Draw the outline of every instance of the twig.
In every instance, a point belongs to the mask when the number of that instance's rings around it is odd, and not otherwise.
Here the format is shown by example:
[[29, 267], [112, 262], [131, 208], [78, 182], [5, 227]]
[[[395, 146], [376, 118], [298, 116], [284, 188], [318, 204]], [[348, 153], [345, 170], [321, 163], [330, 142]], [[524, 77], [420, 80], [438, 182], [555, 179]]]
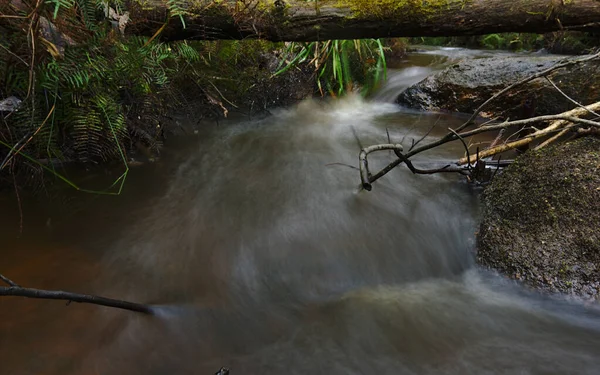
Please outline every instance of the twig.
[[566, 128], [561, 131], [550, 138], [546, 140], [534, 148], [534, 150], [539, 150], [547, 146], [560, 138], [572, 130], [573, 129], [567, 128]]
[[398, 144], [381, 144], [367, 147], [362, 149], [359, 155], [359, 162], [362, 187], [369, 192], [372, 188], [370, 178], [371, 180], [371, 174], [368, 167], [368, 163], [367, 156], [371, 153], [376, 151], [389, 150], [397, 150], [402, 151], [403, 149], [402, 145]]
[[[421, 118], [422, 115], [419, 115], [418, 119], [413, 122], [410, 128], [407, 129], [403, 135], [402, 140], [401, 138], [400, 144], [404, 144], [405, 139], [408, 133], [410, 133], [416, 126], [416, 125]], [[413, 141], [414, 143], [414, 140]]]
[[[452, 129], [450, 128], [447, 129], [454, 134], [460, 140], [464, 147], [466, 152], [467, 158], [467, 160], [469, 160], [468, 166], [470, 169], [471, 165], [470, 161], [471, 159], [469, 149], [466, 143], [462, 137]], [[477, 157], [476, 159], [478, 162], [479, 158], [479, 148], [477, 148], [478, 152], [477, 153]]]
[[[482, 133], [501, 129], [513, 126], [527, 125], [535, 123], [550, 121], [555, 121], [549, 130], [554, 130], [570, 122], [582, 124], [594, 127], [600, 127], [600, 123], [595, 121], [584, 119], [569, 115], [559, 114], [557, 115], [552, 115], [540, 116], [532, 118], [507, 122], [496, 125], [492, 125], [462, 133], [459, 134], [465, 138]], [[433, 147], [424, 147], [422, 148], [428, 149]], [[455, 140], [459, 138], [453, 138], [450, 140]], [[411, 154], [415, 154], [414, 150]], [[554, 120], [562, 120], [560, 121], [556, 121]], [[419, 150], [420, 152], [425, 150]]]
[[351, 126], [351, 129], [354, 137], [358, 145], [361, 150], [363, 149], [363, 147], [362, 143], [359, 138], [355, 128], [354, 126]]
[[[460, 139], [468, 150], [463, 138], [490, 131], [505, 129], [510, 126], [525, 125], [539, 122], [554, 121], [554, 123], [546, 128], [538, 131], [518, 141], [500, 146], [492, 147], [483, 151], [482, 155], [477, 155], [478, 158], [496, 154], [501, 148], [512, 147], [519, 142], [526, 144], [542, 135], [550, 134], [569, 123], [583, 124], [596, 128], [600, 128], [600, 123], [590, 120], [581, 119], [574, 116], [580, 116], [587, 112], [600, 109], [600, 102], [574, 109], [557, 115], [541, 116], [523, 120], [509, 121], [495, 125], [488, 125], [488, 121], [478, 128], [467, 132], [461, 132], [473, 123], [476, 118], [489, 103], [513, 89], [538, 78], [546, 76], [555, 70], [600, 58], [600, 51], [590, 56], [583, 58], [570, 60], [559, 63], [549, 68], [529, 76], [515, 83], [508, 86], [488, 99], [478, 107], [468, 120], [455, 130], [450, 129], [449, 133], [440, 139], [417, 148], [414, 148], [422, 139], [415, 144], [414, 140], [408, 153], [404, 155], [392, 146], [396, 145], [378, 145], [394, 150], [398, 158], [373, 175], [369, 172], [367, 158], [368, 152], [364, 152], [378, 146], [372, 146], [366, 149], [361, 147], [361, 152], [359, 156], [362, 187], [369, 191], [372, 189], [372, 183], [383, 176], [403, 162], [409, 166], [408, 162], [410, 157], [448, 142]], [[468, 154], [466, 159], [461, 159], [458, 164], [471, 163], [473, 159]]]
[[19, 154], [22, 150], [33, 138], [42, 128], [46, 123], [55, 109], [55, 103], [49, 112], [46, 117], [37, 129], [29, 137], [21, 146], [20, 148], [13, 153], [16, 148], [28, 135], [27, 135], [14, 146], [7, 155], [4, 160], [0, 165], [0, 170], [2, 170], [10, 161], [15, 156]]
[[556, 70], [573, 65], [593, 60], [600, 57], [600, 52], [584, 58], [570, 60], [553, 66], [540, 72], [534, 74], [508, 86], [491, 97], [479, 106], [476, 110], [466, 122], [455, 130], [459, 132], [463, 130], [472, 123], [481, 112], [489, 103], [513, 89], [538, 78], [543, 77]]
[[9, 287], [0, 287], [0, 296], [17, 296], [30, 298], [43, 299], [63, 300], [81, 303], [86, 303], [122, 309], [153, 315], [154, 312], [151, 306], [113, 299], [97, 296], [59, 291], [53, 291], [19, 287], [20, 286], [11, 286]]
[[439, 115], [436, 121], [433, 125], [420, 139], [415, 142], [413, 141], [413, 142], [409, 150], [410, 151], [425, 139], [433, 130], [437, 125], [441, 117]]
[[600, 114], [592, 110], [588, 109], [580, 103], [573, 99], [569, 96], [554, 83], [549, 77], [545, 77], [548, 82], [562, 95], [568, 100], [579, 107], [584, 109], [595, 116], [600, 117]]
[[227, 99], [221, 92], [217, 87], [215, 84], [210, 81], [208, 81], [222, 98], [224, 100], [235, 108], [239, 108], [239, 107]]
[[[532, 134], [515, 141], [488, 149], [483, 152], [481, 156], [483, 158], [495, 155], [499, 153], [503, 152], [519, 147], [521, 147], [530, 143], [536, 139], [553, 133], [559, 131], [559, 130], [550, 126]], [[465, 158], [461, 158], [458, 162], [459, 165], [472, 162], [472, 157], [471, 159]], [[578, 127], [576, 125], [565, 128], [568, 129], [572, 129]], [[600, 128], [600, 124], [597, 124], [599, 128]]]
[[[600, 128], [600, 123], [593, 121], [573, 117], [587, 112], [581, 108], [577, 108], [557, 115], [540, 116], [523, 120], [519, 120], [481, 127], [467, 132], [459, 133], [461, 137], [466, 138], [478, 134], [486, 132], [500, 130], [511, 126], [524, 125], [540, 122], [551, 121], [555, 121], [553, 124], [516, 142], [524, 141], [523, 145], [531, 142], [531, 137], [539, 136], [539, 132], [543, 131], [543, 135], [551, 134], [570, 122], [582, 124]], [[390, 163], [375, 174], [368, 177], [371, 184], [414, 155], [452, 141], [459, 139], [455, 134], [450, 133], [438, 140], [414, 149], [406, 154]], [[590, 109], [595, 110], [600, 108], [600, 101], [587, 106], [585, 110]], [[487, 149], [482, 154], [487, 155], [491, 149]], [[461, 158], [462, 163], [459, 162], [459, 165], [467, 162]], [[456, 134], [459, 131], [455, 130]], [[489, 154], [494, 155], [495, 153]]]
[[10, 54], [15, 57], [28, 67], [29, 67], [29, 64], [23, 59], [11, 51], [6, 47], [4, 45], [0, 44], [1, 49], [2, 48]]
[[347, 164], [343, 163], [339, 163], [338, 162], [334, 163], [330, 163], [325, 165], [326, 166], [343, 166], [357, 170], [361, 170], [360, 169], [354, 166]]
[[19, 287], [19, 285], [13, 282], [13, 281], [1, 274], [0, 275], [0, 280], [4, 281], [6, 284], [12, 287]]
[[17, 200], [19, 212], [19, 237], [22, 235], [23, 231], [23, 213], [22, 204], [16, 179], [16, 175], [14, 172], [14, 166], [12, 175], [13, 179], [13, 183]]
[[498, 134], [494, 140], [490, 145], [489, 148], [491, 148], [497, 145], [500, 140], [501, 140], [503, 135], [505, 131], [505, 129], [501, 129]]
[[494, 173], [491, 178], [492, 179], [494, 179], [500, 168], [500, 164], [502, 157], [501, 155], [498, 160], [498, 163]]
[[414, 166], [411, 160], [405, 157], [400, 151], [394, 150], [397, 157], [402, 160], [413, 174], [427, 175], [441, 173], [459, 173], [465, 175], [469, 175], [469, 169], [456, 165], [448, 164], [440, 168], [432, 169], [421, 169]]

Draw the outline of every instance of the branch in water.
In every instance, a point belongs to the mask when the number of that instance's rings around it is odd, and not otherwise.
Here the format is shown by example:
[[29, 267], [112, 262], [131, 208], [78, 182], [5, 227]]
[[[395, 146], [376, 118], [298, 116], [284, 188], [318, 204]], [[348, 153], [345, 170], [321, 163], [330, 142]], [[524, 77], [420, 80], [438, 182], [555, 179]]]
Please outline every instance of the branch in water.
[[372, 190], [371, 180], [372, 176], [369, 170], [367, 156], [371, 153], [376, 151], [389, 150], [402, 151], [403, 147], [399, 144], [381, 144], [367, 147], [362, 149], [359, 155], [359, 162], [361, 179], [363, 188], [368, 191]]
[[571, 59], [555, 65], [547, 69], [529, 76], [513, 84], [508, 86], [491, 97], [479, 106], [469, 119], [462, 125], [456, 129], [456, 132], [460, 132], [474, 122], [477, 117], [489, 103], [513, 89], [523, 85], [538, 78], [545, 77], [554, 71], [566, 67], [594, 60], [600, 58], [600, 52], [583, 58]]
[[[538, 138], [561, 130], [570, 123], [579, 124], [568, 128], [572, 129], [583, 126], [595, 128], [600, 128], [600, 123], [590, 120], [582, 119], [577, 117], [585, 114], [592, 110], [600, 110], [600, 101], [581, 108], [577, 108], [560, 114], [554, 115], [540, 116], [523, 120], [519, 120], [484, 126], [468, 131], [462, 133], [450, 132], [445, 136], [438, 140], [414, 149], [404, 154], [396, 152], [398, 158], [385, 167], [374, 175], [368, 174], [369, 180], [368, 179], [369, 186], [378, 179], [382, 177], [399, 165], [406, 162], [410, 157], [443, 144], [482, 133], [504, 129], [513, 126], [522, 126], [542, 122], [553, 121], [549, 126], [515, 142], [511, 143], [509, 147], [505, 145], [491, 149], [487, 149], [480, 153], [481, 158], [488, 157], [531, 142], [534, 138]], [[465, 164], [470, 161], [472, 163], [476, 162], [474, 155], [471, 155], [470, 159], [464, 158], [459, 160], [455, 165], [460, 165]], [[453, 168], [452, 172], [457, 172], [462, 173], [459, 168]], [[438, 172], [450, 172], [451, 170], [445, 169]], [[363, 175], [361, 172], [361, 180], [364, 187]], [[415, 173], [409, 164], [406, 165]]]
[[[151, 306], [140, 304], [97, 296], [73, 293], [61, 291], [53, 291], [19, 287], [20, 286], [11, 286], [9, 287], [0, 287], [0, 296], [15, 296], [40, 299], [45, 299], [62, 300], [71, 302], [86, 303], [122, 309], [153, 315], [154, 312]], [[5, 277], [1, 278], [6, 282]]]
[[7, 284], [12, 287], [19, 287], [19, 285], [13, 282], [13, 281], [1, 274], [0, 275], [0, 280], [4, 281]]

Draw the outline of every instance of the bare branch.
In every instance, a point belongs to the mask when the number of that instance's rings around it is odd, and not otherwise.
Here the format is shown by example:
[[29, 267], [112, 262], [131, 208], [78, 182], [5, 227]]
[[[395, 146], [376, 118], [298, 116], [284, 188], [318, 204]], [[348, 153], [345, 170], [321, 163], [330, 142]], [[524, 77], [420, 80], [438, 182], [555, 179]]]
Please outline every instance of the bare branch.
[[0, 296], [17, 296], [30, 298], [43, 299], [63, 300], [81, 303], [86, 303], [122, 309], [153, 315], [154, 313], [152, 307], [145, 305], [97, 296], [80, 294], [61, 291], [52, 291], [20, 287], [16, 286], [9, 287], [0, 287]]
[[566, 128], [561, 131], [550, 138], [546, 140], [534, 148], [534, 150], [539, 150], [545, 147], [554, 142], [572, 130], [573, 129], [567, 128]]
[[361, 142], [359, 137], [354, 126], [351, 126], [351, 129], [354, 137], [360, 149], [362, 150], [363, 148], [362, 142]]
[[569, 96], [554, 83], [549, 77], [545, 77], [548, 82], [562, 95], [568, 100], [579, 107], [584, 109], [590, 113], [597, 117], [600, 117], [600, 114], [597, 113], [592, 110], [588, 109], [580, 103], [576, 101]]
[[[538, 131], [520, 139], [512, 142], [497, 146], [493, 148], [487, 149], [481, 153], [481, 157], [483, 158], [495, 155], [516, 148], [524, 146], [530, 143], [534, 140], [548, 135], [560, 130], [550, 126], [546, 128]], [[473, 162], [473, 158], [470, 159], [466, 158], [461, 158], [458, 162], [459, 166], [460, 165]], [[577, 127], [576, 125], [565, 128], [568, 129], [572, 129]]]
[[436, 121], [433, 125], [420, 139], [415, 142], [413, 141], [413, 142], [409, 150], [410, 151], [412, 150], [428, 136], [433, 130], [437, 125], [441, 117], [439, 115]]
[[496, 137], [493, 142], [489, 145], [490, 148], [495, 146], [499, 143], [502, 138], [503, 135], [505, 131], [505, 129], [501, 129]]
[[556, 70], [573, 65], [578, 64], [596, 59], [600, 57], [600, 52], [596, 53], [596, 54], [582, 58], [569, 60], [555, 65], [549, 68], [527, 77], [513, 84], [508, 86], [491, 97], [479, 106], [476, 110], [466, 122], [455, 130], [459, 132], [463, 130], [472, 123], [487, 105], [499, 97], [511, 90], [538, 78], [547, 76], [547, 75]]
[[13, 281], [1, 274], [0, 275], [0, 280], [4, 281], [6, 284], [12, 287], [19, 287], [19, 285], [13, 282]]
[[370, 191], [372, 188], [370, 178], [371, 178], [371, 174], [368, 167], [368, 161], [367, 156], [371, 153], [376, 151], [389, 150], [397, 150], [402, 151], [403, 149], [402, 145], [398, 144], [381, 144], [367, 147], [362, 149], [359, 155], [359, 159], [360, 171], [362, 186], [365, 190]]
[[357, 170], [361, 170], [360, 169], [354, 166], [348, 164], [336, 162], [337, 163], [331, 163], [324, 165], [327, 166], [342, 166]]
[[[585, 125], [596, 129], [600, 128], [600, 122], [578, 118], [589, 112], [600, 117], [594, 110], [600, 110], [600, 101], [584, 107], [565, 94], [546, 76], [554, 71], [566, 67], [600, 58], [600, 51], [587, 57], [563, 61], [549, 68], [531, 75], [506, 87], [488, 99], [478, 107], [468, 120], [456, 129], [449, 129], [449, 133], [436, 141], [424, 145], [420, 147], [416, 147], [429, 133], [433, 128], [415, 144], [414, 139], [408, 152], [404, 154], [394, 144], [379, 145], [362, 148], [359, 156], [362, 187], [366, 190], [370, 191], [374, 182], [402, 163], [406, 164], [413, 173], [419, 173], [418, 169], [413, 166], [409, 158], [417, 154], [455, 140], [460, 140], [467, 151], [467, 157], [459, 160], [457, 165], [468, 164], [467, 169], [480, 158], [485, 158], [516, 147], [527, 144], [536, 139], [559, 131], [564, 132], [568, 129], [575, 128]], [[502, 123], [489, 125], [493, 120], [489, 121], [470, 131], [462, 132], [473, 123], [477, 117], [488, 104], [513, 89], [541, 77], [546, 77], [553, 86], [568, 99], [576, 104], [578, 108], [556, 115], [549, 115], [514, 121], [506, 121]], [[500, 131], [512, 126], [522, 126], [549, 121], [554, 121], [550, 125], [516, 141], [497, 146], [496, 145], [502, 135], [497, 136], [491, 147], [476, 155], [476, 160], [470, 155], [464, 138], [491, 131]], [[384, 149], [395, 151], [397, 159], [390, 163], [374, 175], [368, 170], [367, 153]], [[463, 173], [467, 171], [449, 165], [440, 170], [446, 171], [452, 169], [456, 172]], [[571, 123], [577, 125], [567, 126]]]
[[[460, 140], [464, 147], [466, 152], [467, 158], [467, 160], [471, 160], [469, 149], [466, 143], [462, 137], [452, 129], [450, 128], [447, 129], [454, 134]], [[479, 147], [477, 150], [477, 156], [476, 160], [479, 160]], [[470, 161], [468, 165], [470, 168], [471, 164]]]
[[[508, 146], [506, 150], [521, 146], [529, 143], [534, 139], [551, 134], [570, 123], [575, 123], [600, 128], [600, 123], [590, 120], [582, 119], [574, 116], [586, 114], [588, 110], [596, 110], [600, 109], [600, 102], [596, 102], [583, 108], [578, 108], [556, 115], [540, 116], [528, 119], [511, 121], [493, 125], [489, 125], [461, 133], [454, 131], [464, 138], [483, 133], [493, 131], [504, 129], [513, 126], [519, 126], [548, 121], [554, 121], [551, 125], [541, 130], [539, 130], [525, 138], [502, 146]], [[456, 134], [450, 132], [445, 136], [438, 140], [414, 149], [406, 154], [390, 163], [385, 167], [373, 175], [369, 175], [369, 180], [370, 184], [387, 174], [390, 171], [413, 156], [424, 151], [431, 149], [443, 144], [459, 139]], [[483, 158], [497, 154], [500, 146], [484, 150], [479, 157]], [[464, 158], [459, 161], [458, 166], [467, 163], [468, 159]], [[475, 161], [472, 157], [469, 160], [471, 163]]]

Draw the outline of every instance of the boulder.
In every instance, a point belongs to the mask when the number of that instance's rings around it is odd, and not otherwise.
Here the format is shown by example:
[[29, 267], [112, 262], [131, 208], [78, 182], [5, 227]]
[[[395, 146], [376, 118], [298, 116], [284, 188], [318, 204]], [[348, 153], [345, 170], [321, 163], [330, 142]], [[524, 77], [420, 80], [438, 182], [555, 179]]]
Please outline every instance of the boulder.
[[[397, 102], [401, 105], [419, 110], [471, 113], [482, 103], [497, 92], [514, 83], [537, 72], [544, 70], [565, 59], [565, 56], [539, 55], [524, 55], [522, 56], [507, 56], [465, 60], [457, 63], [434, 75], [410, 87], [399, 95]], [[565, 99], [544, 77], [532, 81], [513, 90], [492, 102], [481, 115], [485, 117], [497, 117], [515, 119], [525, 118], [541, 115], [560, 113], [573, 108], [574, 104]], [[598, 101], [600, 97], [600, 61], [596, 60], [558, 70], [551, 75], [551, 79], [568, 95], [582, 104], [587, 104]]]
[[600, 138], [590, 136], [576, 140], [526, 153], [520, 157], [488, 186], [482, 196], [482, 218], [478, 238], [478, 262], [533, 287], [555, 292], [569, 293], [589, 299], [600, 299]]

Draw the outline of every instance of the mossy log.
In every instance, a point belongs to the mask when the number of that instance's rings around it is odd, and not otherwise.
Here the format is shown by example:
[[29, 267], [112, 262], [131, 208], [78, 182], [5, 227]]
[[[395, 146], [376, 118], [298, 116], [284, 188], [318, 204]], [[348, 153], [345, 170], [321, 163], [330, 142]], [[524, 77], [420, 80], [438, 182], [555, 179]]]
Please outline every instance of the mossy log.
[[221, 0], [151, 0], [144, 2], [130, 0], [127, 8], [130, 19], [126, 33], [153, 36], [160, 30], [160, 37], [164, 40], [199, 39], [231, 39], [260, 38], [275, 41], [313, 41], [335, 39], [430, 36], [454, 36], [477, 35], [507, 32], [530, 32], [541, 33], [569, 29], [600, 29], [600, 0], [444, 0], [317, 0], [245, 0], [241, 1]]

